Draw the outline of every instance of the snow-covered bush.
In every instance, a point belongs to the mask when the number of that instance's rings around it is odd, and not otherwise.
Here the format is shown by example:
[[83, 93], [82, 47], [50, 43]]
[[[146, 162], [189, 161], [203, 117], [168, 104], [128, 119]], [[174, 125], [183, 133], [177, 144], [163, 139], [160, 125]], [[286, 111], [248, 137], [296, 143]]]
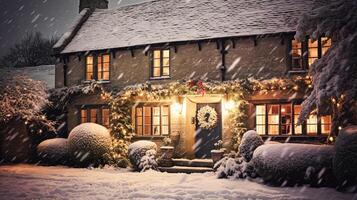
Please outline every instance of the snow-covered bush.
[[46, 140], [40, 143], [37, 147], [37, 151], [39, 158], [40, 156], [41, 161], [47, 164], [65, 164], [68, 162], [69, 158], [69, 153], [68, 140], [63, 138], [54, 138], [56, 139], [52, 139]]
[[242, 157], [237, 157], [236, 153], [230, 153], [230, 154], [226, 156], [216, 163], [215, 163], [214, 167], [213, 167], [218, 178], [231, 178], [229, 177], [236, 178], [245, 178], [249, 176], [251, 176], [255, 177], [254, 170], [251, 166], [250, 163], [246, 162]]
[[336, 140], [335, 147], [335, 153], [333, 165], [334, 173], [340, 185], [357, 184], [357, 126], [351, 126], [345, 128], [341, 130]]
[[93, 123], [84, 123], [74, 128], [70, 133], [68, 139], [69, 147], [69, 151], [71, 155], [77, 164], [81, 166], [85, 166], [91, 164], [102, 164], [108, 161], [108, 157], [110, 152], [111, 146], [111, 137], [108, 129], [103, 126]]
[[254, 150], [258, 147], [264, 144], [264, 142], [261, 137], [256, 131], [252, 130], [245, 132], [241, 140], [241, 143], [239, 147], [239, 155], [243, 157], [247, 163], [248, 162], [251, 160]]
[[131, 163], [133, 167], [136, 171], [141, 171], [142, 169], [140, 166], [141, 159], [145, 156], [147, 151], [152, 150], [157, 151], [157, 146], [154, 142], [143, 140], [132, 143], [132, 144], [129, 145], [128, 152], [128, 156]]
[[255, 151], [251, 161], [255, 171], [260, 176], [267, 182], [274, 184], [284, 184], [282, 185], [297, 183], [325, 184], [333, 177], [332, 172], [332, 162], [334, 150], [333, 146], [321, 145], [299, 144], [268, 144], [258, 147]]
[[4, 69], [0, 69], [0, 95], [0, 125], [8, 122], [8, 121], [16, 118], [20, 118], [23, 122], [27, 121], [31, 123], [33, 122], [47, 129], [52, 129], [52, 122], [46, 119], [46, 117], [41, 114], [42, 109], [49, 103], [48, 98], [47, 100], [48, 94], [45, 85], [40, 81], [36, 81], [24, 75], [12, 72]]
[[157, 170], [158, 165], [156, 160], [156, 156], [157, 152], [156, 151], [151, 149], [151, 150], [146, 151], [145, 155], [141, 158], [140, 162], [139, 167], [141, 170], [141, 172], [143, 172], [147, 170]]

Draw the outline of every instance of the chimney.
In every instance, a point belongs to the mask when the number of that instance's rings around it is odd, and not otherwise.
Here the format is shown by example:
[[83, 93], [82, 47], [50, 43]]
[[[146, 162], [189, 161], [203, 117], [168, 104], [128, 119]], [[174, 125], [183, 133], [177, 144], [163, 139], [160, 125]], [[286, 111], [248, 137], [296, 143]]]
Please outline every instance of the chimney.
[[79, 11], [80, 13], [83, 9], [88, 8], [89, 8], [93, 10], [97, 8], [100, 9], [108, 9], [108, 0], [80, 0]]

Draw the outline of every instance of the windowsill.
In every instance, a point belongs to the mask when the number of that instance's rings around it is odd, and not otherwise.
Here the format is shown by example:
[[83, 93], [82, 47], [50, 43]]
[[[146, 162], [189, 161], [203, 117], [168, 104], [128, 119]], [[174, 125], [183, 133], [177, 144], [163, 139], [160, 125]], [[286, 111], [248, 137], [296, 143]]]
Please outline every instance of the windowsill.
[[287, 73], [291, 75], [301, 74], [305, 74], [308, 73], [308, 70], [291, 70]]
[[166, 137], [169, 137], [169, 135], [165, 136], [134, 136], [133, 139], [162, 139]]
[[171, 77], [169, 76], [162, 76], [160, 77], [150, 77], [150, 80], [162, 80], [171, 79]]
[[110, 82], [110, 80], [98, 80], [100, 81], [94, 80], [87, 80], [82, 82], [85, 84], [94, 83], [92, 82], [99, 84], [109, 84]]

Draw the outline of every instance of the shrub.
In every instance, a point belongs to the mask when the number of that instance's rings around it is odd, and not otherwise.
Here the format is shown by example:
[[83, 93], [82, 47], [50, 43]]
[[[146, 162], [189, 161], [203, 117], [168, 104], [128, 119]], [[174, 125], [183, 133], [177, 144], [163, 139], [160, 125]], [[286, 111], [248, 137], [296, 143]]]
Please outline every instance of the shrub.
[[226, 156], [216, 163], [213, 168], [216, 172], [217, 177], [220, 178], [230, 178], [228, 177], [237, 178], [246, 178], [247, 176], [251, 176], [253, 173], [252, 169], [248, 163], [241, 157], [236, 157], [236, 153], [231, 153], [227, 156]]
[[149, 150], [147, 151], [146, 151], [145, 155], [141, 158], [140, 162], [139, 167], [141, 169], [141, 173], [142, 172], [152, 169], [150, 170], [157, 170], [158, 165], [156, 161], [156, 156], [157, 152], [154, 150]]
[[293, 184], [310, 183], [314, 185], [322, 185], [331, 181], [332, 175], [332, 168], [333, 146], [321, 145], [295, 144], [268, 144], [258, 147], [255, 151], [251, 163], [258, 175], [262, 177], [264, 181], [274, 184], [284, 184], [282, 185]]
[[56, 139], [52, 139], [46, 140], [40, 143], [37, 147], [37, 151], [38, 155], [43, 163], [50, 164], [50, 165], [63, 164], [67, 164], [69, 160], [69, 153], [68, 140], [63, 138], [54, 138]]
[[264, 144], [264, 142], [257, 132], [253, 130], [252, 130], [245, 132], [242, 138], [241, 143], [239, 147], [239, 155], [243, 157], [247, 163], [248, 162], [251, 160], [254, 150], [258, 147]]
[[351, 126], [341, 130], [336, 140], [335, 147], [336, 150], [333, 162], [333, 167], [334, 173], [338, 181], [341, 186], [346, 185], [353, 184], [357, 184], [357, 126]]
[[108, 129], [100, 125], [93, 123], [84, 123], [74, 128], [70, 133], [68, 139], [69, 147], [69, 151], [74, 160], [77, 165], [82, 166], [87, 166], [91, 164], [97, 165], [100, 164], [104, 164], [108, 162], [111, 146], [111, 137]]
[[154, 142], [142, 140], [140, 141], [138, 141], [131, 144], [128, 149], [128, 156], [131, 163], [133, 167], [136, 171], [141, 171], [142, 169], [140, 166], [141, 159], [145, 156], [147, 151], [150, 150], [158, 151], [157, 150], [157, 146]]

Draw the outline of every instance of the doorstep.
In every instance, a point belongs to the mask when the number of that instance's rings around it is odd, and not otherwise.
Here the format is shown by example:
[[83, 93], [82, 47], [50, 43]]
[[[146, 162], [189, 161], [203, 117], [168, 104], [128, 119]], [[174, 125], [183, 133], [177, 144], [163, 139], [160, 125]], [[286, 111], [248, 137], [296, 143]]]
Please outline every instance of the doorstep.
[[210, 159], [195, 159], [191, 160], [187, 159], [173, 159], [173, 165], [175, 166], [169, 167], [159, 167], [159, 170], [163, 172], [174, 173], [199, 173], [212, 172], [213, 170], [213, 161]]

